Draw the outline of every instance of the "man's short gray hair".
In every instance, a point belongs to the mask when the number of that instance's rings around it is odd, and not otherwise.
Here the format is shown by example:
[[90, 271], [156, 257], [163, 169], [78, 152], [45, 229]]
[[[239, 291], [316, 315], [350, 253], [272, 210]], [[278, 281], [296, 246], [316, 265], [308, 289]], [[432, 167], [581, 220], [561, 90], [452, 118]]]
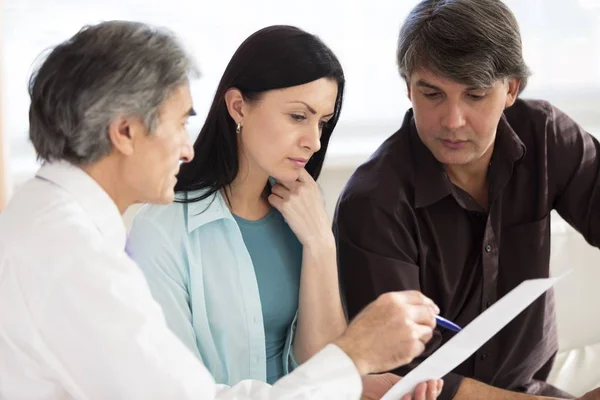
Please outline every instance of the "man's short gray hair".
[[425, 68], [441, 76], [466, 85], [477, 87], [486, 87], [503, 78], [517, 78], [521, 80], [520, 90], [525, 89], [530, 72], [523, 59], [520, 31], [516, 18], [507, 6], [500, 0], [422, 0], [410, 13], [403, 24], [399, 37], [397, 53], [398, 66], [402, 77], [408, 81], [413, 71], [418, 68]]
[[191, 74], [198, 74], [194, 63], [172, 32], [140, 23], [124, 21], [108, 21], [82, 29], [70, 39], [55, 47], [30, 78], [29, 91], [31, 102], [29, 113], [30, 137], [39, 159], [46, 161], [66, 160], [76, 165], [94, 163], [111, 152], [111, 143], [108, 133], [109, 123], [119, 116], [138, 116], [143, 120], [149, 132], [153, 132], [158, 121], [159, 107], [174, 89], [187, 82]]

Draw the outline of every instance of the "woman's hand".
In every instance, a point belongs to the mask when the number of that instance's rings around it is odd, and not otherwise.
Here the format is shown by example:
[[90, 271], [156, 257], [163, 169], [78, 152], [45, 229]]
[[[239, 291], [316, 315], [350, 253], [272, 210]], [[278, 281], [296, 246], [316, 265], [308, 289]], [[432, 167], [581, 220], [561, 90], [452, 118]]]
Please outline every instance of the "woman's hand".
[[334, 249], [335, 243], [331, 227], [331, 222], [326, 212], [323, 197], [317, 184], [306, 170], [302, 169], [298, 180], [293, 182], [279, 182], [272, 187], [271, 194], [268, 198], [269, 203], [280, 212], [303, 246], [310, 249], [319, 249], [323, 248]]

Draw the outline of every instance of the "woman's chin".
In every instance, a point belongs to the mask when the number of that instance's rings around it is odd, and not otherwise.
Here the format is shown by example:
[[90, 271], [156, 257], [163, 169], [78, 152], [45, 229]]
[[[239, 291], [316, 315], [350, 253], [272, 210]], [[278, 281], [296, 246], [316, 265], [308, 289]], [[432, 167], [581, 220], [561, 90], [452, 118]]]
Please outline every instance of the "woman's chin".
[[278, 171], [275, 173], [270, 175], [274, 178], [274, 179], [280, 182], [290, 182], [295, 181], [299, 178], [300, 174], [300, 171], [296, 169], [292, 170], [286, 171]]

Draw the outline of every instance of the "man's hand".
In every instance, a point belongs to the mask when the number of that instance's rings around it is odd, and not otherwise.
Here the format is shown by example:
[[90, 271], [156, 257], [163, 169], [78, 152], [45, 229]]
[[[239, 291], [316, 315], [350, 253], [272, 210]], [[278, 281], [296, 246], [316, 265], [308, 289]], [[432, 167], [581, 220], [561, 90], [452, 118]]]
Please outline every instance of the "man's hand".
[[388, 371], [410, 362], [424, 351], [425, 345], [431, 338], [436, 324], [435, 317], [439, 310], [432, 301], [419, 292], [415, 291], [385, 293], [369, 305], [355, 317], [346, 330], [335, 342], [353, 361], [361, 375]]
[[378, 400], [396, 383], [402, 378], [394, 374], [390, 373], [385, 373], [383, 374], [379, 374], [367, 375], [362, 378], [363, 386], [363, 391], [362, 395], [361, 400]]
[[[378, 400], [395, 384], [402, 378], [389, 372], [384, 374], [368, 375], [363, 377], [363, 392], [361, 400]], [[443, 385], [443, 381], [440, 380], [421, 383], [416, 389], [413, 395], [407, 395], [402, 398], [402, 400], [435, 400], [441, 392]]]
[[587, 393], [583, 396], [577, 399], [578, 400], [600, 400], [600, 388], [598, 388], [594, 390]]

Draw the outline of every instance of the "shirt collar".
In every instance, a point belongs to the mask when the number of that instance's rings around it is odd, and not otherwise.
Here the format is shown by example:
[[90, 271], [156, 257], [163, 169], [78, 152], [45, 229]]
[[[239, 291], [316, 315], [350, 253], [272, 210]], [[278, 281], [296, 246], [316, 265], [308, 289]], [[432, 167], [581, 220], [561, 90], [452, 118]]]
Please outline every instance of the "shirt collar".
[[[211, 222], [222, 219], [229, 219], [234, 220], [233, 216], [222, 195], [219, 191], [205, 199], [185, 204], [184, 208], [186, 216], [188, 233], [190, 233], [196, 229]], [[205, 191], [195, 191], [178, 194], [178, 199], [191, 199], [202, 195]]]
[[[451, 183], [441, 164], [424, 144], [418, 135], [412, 109], [407, 112], [403, 124], [409, 131], [411, 144], [415, 159], [416, 170], [415, 177], [415, 207], [419, 208], [428, 206], [437, 202], [451, 194]], [[492, 163], [498, 163], [501, 159], [500, 174], [493, 171], [497, 168], [491, 168], [492, 179], [504, 186], [510, 177], [513, 164], [524, 157], [526, 148], [522, 141], [507, 121], [503, 114], [498, 125]], [[497, 174], [499, 179], [494, 179]]]
[[488, 176], [490, 199], [491, 202], [498, 196], [513, 174], [515, 164], [522, 160], [526, 153], [526, 147], [507, 120], [503, 114], [498, 126], [494, 151], [492, 156], [490, 169]]
[[58, 162], [46, 163], [37, 171], [36, 178], [48, 181], [58, 186], [70, 194], [89, 216], [105, 239], [112, 245], [121, 250], [125, 249], [126, 237], [126, 231], [122, 217], [116, 204], [100, 185], [90, 176], [80, 168], [64, 161]]
[[502, 115], [498, 125], [496, 138], [495, 149], [494, 153], [499, 155], [507, 161], [512, 164], [522, 159], [526, 153], [526, 147], [525, 145], [507, 120], [505, 115]]
[[407, 112], [403, 125], [407, 126], [409, 131], [411, 147], [413, 151], [416, 169], [415, 176], [415, 208], [425, 207], [437, 202], [447, 196], [451, 194], [449, 180], [442, 166], [424, 144], [418, 135], [413, 115], [412, 109]]

